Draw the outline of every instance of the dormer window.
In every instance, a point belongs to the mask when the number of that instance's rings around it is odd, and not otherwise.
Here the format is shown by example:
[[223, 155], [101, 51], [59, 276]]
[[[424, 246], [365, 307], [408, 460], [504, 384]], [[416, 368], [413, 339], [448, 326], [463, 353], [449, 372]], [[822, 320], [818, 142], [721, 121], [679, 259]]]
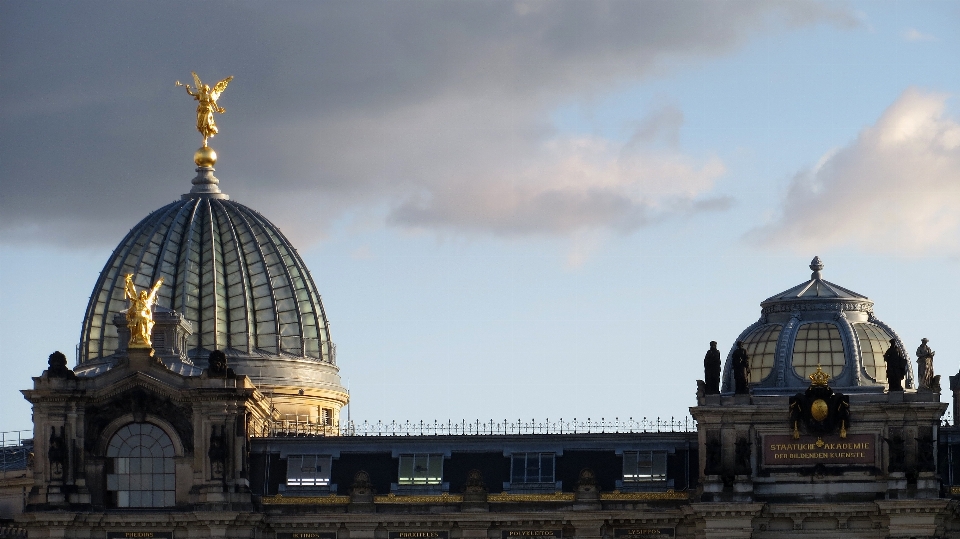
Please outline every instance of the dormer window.
[[401, 454], [399, 457], [399, 462], [398, 485], [403, 486], [426, 485], [442, 485], [443, 454]]
[[288, 455], [287, 460], [287, 471], [286, 486], [291, 487], [314, 487], [324, 488], [330, 485], [332, 458], [328, 455]]
[[532, 483], [536, 484], [551, 483], [555, 482], [555, 453], [517, 453], [512, 455], [511, 462], [511, 484], [515, 485], [520, 484], [528, 484]]
[[623, 483], [630, 483], [666, 481], [667, 457], [667, 453], [664, 451], [625, 451], [623, 454]]

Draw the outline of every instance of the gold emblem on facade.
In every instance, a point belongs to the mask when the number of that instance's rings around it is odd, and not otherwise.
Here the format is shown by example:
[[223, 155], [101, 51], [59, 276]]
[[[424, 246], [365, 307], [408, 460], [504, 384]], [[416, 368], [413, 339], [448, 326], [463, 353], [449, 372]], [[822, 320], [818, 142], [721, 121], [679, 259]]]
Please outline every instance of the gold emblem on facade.
[[818, 421], [822, 421], [826, 419], [829, 413], [829, 409], [827, 403], [822, 399], [817, 399], [811, 404], [810, 412], [813, 418]]
[[156, 282], [150, 291], [144, 290], [137, 291], [133, 281], [133, 274], [127, 274], [125, 281], [125, 298], [131, 302], [127, 312], [127, 326], [130, 332], [128, 348], [152, 348], [151, 334], [154, 324], [152, 312], [152, 307], [156, 300], [156, 295], [163, 281], [162, 277]]

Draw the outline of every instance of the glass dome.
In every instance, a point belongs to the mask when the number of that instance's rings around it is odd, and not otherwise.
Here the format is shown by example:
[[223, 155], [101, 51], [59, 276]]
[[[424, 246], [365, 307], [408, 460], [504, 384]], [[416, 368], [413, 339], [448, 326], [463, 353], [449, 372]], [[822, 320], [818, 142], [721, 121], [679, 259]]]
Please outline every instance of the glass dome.
[[[873, 314], [873, 302], [866, 297], [822, 279], [823, 262], [816, 256], [810, 266], [813, 273], [810, 280], [763, 301], [760, 319], [743, 331], [737, 339], [742, 342], [750, 360], [750, 390], [756, 394], [792, 394], [810, 385], [809, 377], [819, 366], [831, 376], [830, 385], [847, 392], [883, 391], [887, 382], [883, 356], [893, 338], [905, 357], [909, 357], [896, 333]], [[723, 392], [733, 392], [732, 353], [736, 347], [735, 342], [728, 354], [723, 377]], [[913, 373], [908, 369], [904, 387], [910, 388], [913, 384]]]
[[192, 325], [193, 333], [188, 338], [188, 355], [194, 359], [205, 359], [210, 351], [220, 349], [233, 356], [254, 355], [281, 355], [334, 363], [334, 351], [319, 294], [301, 258], [278, 229], [257, 212], [237, 202], [199, 196], [174, 202], [154, 211], [133, 228], [115, 250], [102, 271], [88, 305], [81, 338], [80, 364], [110, 355], [118, 349], [118, 332], [113, 323], [114, 314], [125, 311], [124, 276], [132, 272], [137, 288], [148, 288], [161, 277], [165, 279], [158, 293], [158, 305], [181, 313]]
[[[183, 352], [183, 359], [160, 358], [170, 370], [193, 377], [201, 373], [212, 350], [224, 351], [229, 365], [237, 374], [247, 375], [283, 415], [335, 426], [340, 410], [350, 399], [340, 380], [326, 314], [317, 288], [301, 257], [276, 226], [251, 208], [230, 200], [220, 189], [212, 167], [199, 166], [191, 192], [149, 214], [126, 234], [106, 263], [91, 294], [83, 324], [76, 371], [79, 376], [97, 376], [113, 367], [127, 351], [120, 337], [126, 331], [121, 314], [128, 308], [124, 293], [125, 276], [132, 273], [135, 285], [144, 290], [163, 277], [154, 312], [156, 318], [173, 320], [186, 336], [173, 347]], [[157, 325], [153, 330], [154, 349], [170, 343]]]

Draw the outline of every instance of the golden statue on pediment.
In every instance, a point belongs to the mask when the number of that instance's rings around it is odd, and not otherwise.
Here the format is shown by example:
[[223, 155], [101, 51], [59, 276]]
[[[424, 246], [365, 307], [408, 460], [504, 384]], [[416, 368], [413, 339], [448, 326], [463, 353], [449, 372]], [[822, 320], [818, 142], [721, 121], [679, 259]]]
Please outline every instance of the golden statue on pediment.
[[159, 289], [163, 282], [162, 277], [155, 283], [150, 291], [144, 290], [137, 291], [133, 281], [133, 274], [127, 274], [125, 280], [125, 299], [131, 301], [127, 310], [127, 326], [130, 332], [128, 348], [152, 348], [151, 334], [154, 324], [152, 310]]

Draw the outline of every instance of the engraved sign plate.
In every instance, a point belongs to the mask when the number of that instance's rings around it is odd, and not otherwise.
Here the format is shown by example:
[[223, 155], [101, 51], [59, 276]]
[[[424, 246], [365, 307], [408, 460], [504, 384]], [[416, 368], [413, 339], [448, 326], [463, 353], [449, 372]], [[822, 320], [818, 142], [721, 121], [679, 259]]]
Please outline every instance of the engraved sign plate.
[[171, 531], [130, 530], [132, 531], [114, 532], [107, 532], [106, 537], [109, 539], [173, 539], [173, 532]]
[[276, 539], [337, 539], [337, 533], [332, 531], [299, 531], [295, 532], [276, 532]]
[[547, 530], [541, 529], [523, 529], [521, 530], [506, 530], [502, 531], [502, 539], [513, 539], [536, 538], [562, 538], [562, 530], [558, 529]]
[[626, 539], [639, 538], [662, 537], [675, 537], [675, 528], [639, 527], [624, 527], [614, 529], [614, 537]]
[[876, 465], [877, 434], [851, 434], [842, 439], [839, 435], [821, 436], [804, 435], [795, 440], [792, 435], [762, 435], [763, 467], [788, 466], [813, 466], [819, 464], [848, 465]]
[[449, 539], [449, 531], [391, 531], [387, 533], [389, 539]]

